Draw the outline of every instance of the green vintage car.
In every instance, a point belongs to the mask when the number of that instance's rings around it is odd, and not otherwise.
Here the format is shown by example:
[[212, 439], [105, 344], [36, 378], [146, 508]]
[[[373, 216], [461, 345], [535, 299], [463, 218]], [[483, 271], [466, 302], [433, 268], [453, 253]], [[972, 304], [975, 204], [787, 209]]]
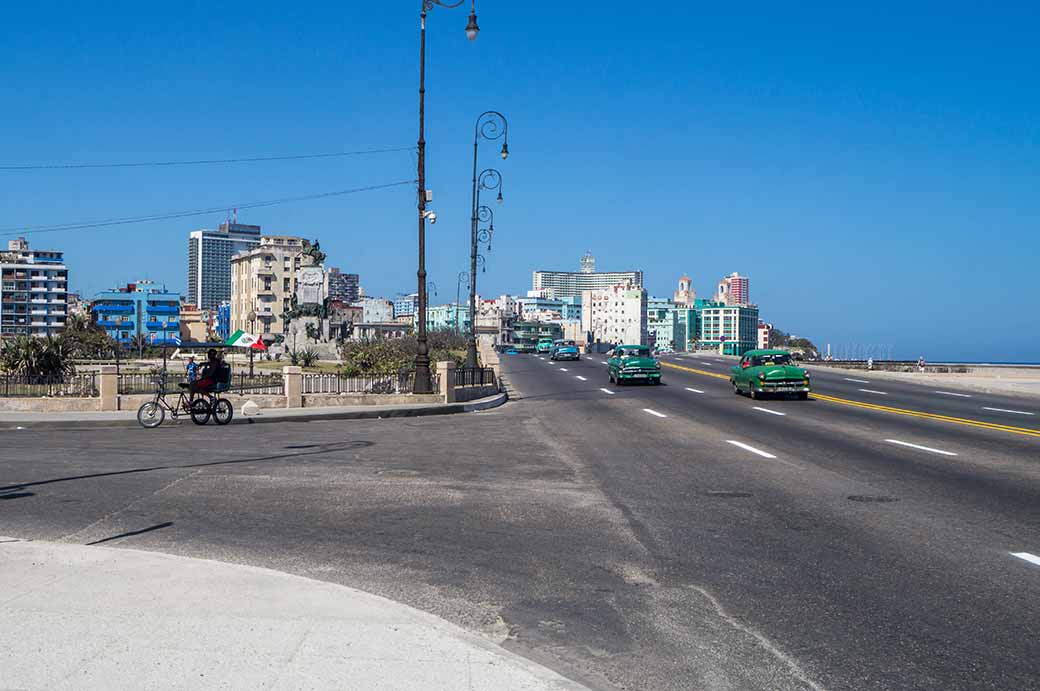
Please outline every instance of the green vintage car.
[[609, 381], [619, 384], [632, 381], [638, 382], [648, 381], [654, 384], [660, 384], [661, 378], [661, 372], [660, 365], [656, 359], [652, 357], [649, 347], [640, 345], [619, 345], [611, 352], [608, 361], [608, 375]]
[[536, 348], [538, 354], [548, 354], [552, 351], [554, 343], [554, 339], [547, 337], [539, 338]]
[[737, 366], [733, 367], [730, 379], [736, 394], [746, 393], [754, 399], [773, 394], [795, 394], [800, 399], [807, 399], [810, 392], [810, 375], [805, 369], [794, 365], [790, 353], [783, 350], [752, 350], [745, 353]]

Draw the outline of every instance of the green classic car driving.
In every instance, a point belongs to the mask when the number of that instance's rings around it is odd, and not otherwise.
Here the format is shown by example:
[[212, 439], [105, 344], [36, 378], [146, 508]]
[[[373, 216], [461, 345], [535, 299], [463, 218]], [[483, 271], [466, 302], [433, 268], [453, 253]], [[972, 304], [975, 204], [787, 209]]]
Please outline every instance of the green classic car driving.
[[640, 345], [620, 345], [615, 348], [608, 359], [608, 380], [620, 384], [631, 381], [647, 381], [660, 385], [661, 377], [660, 365], [656, 359], [652, 357], [649, 347]]
[[796, 394], [799, 399], [807, 399], [810, 391], [810, 375], [805, 369], [794, 365], [790, 353], [782, 350], [750, 350], [743, 355], [738, 366], [733, 367], [730, 380], [736, 394], [747, 393], [751, 398], [756, 399], [771, 394]]

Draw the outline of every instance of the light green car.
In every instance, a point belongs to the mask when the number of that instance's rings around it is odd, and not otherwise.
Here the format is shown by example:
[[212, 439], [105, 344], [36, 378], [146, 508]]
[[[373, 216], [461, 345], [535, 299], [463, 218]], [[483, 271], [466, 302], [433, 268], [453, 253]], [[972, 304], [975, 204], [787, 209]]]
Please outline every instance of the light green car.
[[737, 366], [733, 367], [730, 379], [736, 394], [746, 393], [754, 399], [773, 394], [794, 394], [800, 399], [807, 399], [811, 390], [809, 373], [803, 368], [794, 365], [790, 353], [783, 350], [752, 350], [745, 353]]
[[635, 345], [620, 345], [613, 350], [608, 359], [608, 375], [609, 381], [619, 384], [630, 382], [649, 382], [656, 385], [661, 383], [661, 371], [659, 362], [651, 355], [649, 346]]
[[538, 342], [536, 349], [537, 353], [542, 354], [548, 354], [552, 351], [554, 344], [554, 339], [550, 338], [541, 338]]

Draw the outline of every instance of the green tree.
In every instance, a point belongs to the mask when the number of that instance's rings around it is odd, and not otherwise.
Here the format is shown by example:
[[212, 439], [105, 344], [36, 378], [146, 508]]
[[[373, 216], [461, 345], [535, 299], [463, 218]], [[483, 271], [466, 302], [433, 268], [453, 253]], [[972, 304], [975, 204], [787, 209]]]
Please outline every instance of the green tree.
[[69, 343], [60, 337], [37, 338], [26, 336], [21, 336], [14, 339], [5, 340], [0, 349], [0, 366], [7, 372], [21, 374], [35, 379], [60, 378], [75, 372], [73, 357]]

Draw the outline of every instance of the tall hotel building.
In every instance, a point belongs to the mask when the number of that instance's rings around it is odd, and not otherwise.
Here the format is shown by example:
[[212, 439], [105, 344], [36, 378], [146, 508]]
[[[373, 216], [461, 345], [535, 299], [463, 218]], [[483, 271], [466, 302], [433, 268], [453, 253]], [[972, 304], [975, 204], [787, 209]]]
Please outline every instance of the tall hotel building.
[[716, 300], [726, 305], [750, 305], [749, 292], [749, 279], [735, 272], [723, 278], [719, 283], [716, 296]]
[[565, 298], [581, 298], [584, 291], [601, 290], [625, 284], [635, 287], [641, 287], [643, 283], [643, 271], [595, 272], [595, 259], [589, 252], [581, 258], [581, 268], [579, 272], [537, 271], [533, 272], [533, 281], [532, 286], [534, 291], [543, 291], [544, 297]]
[[259, 246], [261, 226], [240, 224], [229, 221], [221, 224], [217, 230], [204, 229], [191, 232], [188, 245], [188, 291], [187, 302], [194, 304], [203, 310], [215, 310], [222, 302], [231, 300], [231, 257]]
[[30, 250], [27, 241], [23, 238], [9, 241], [7, 252], [0, 251], [0, 273], [2, 277], [0, 284], [0, 338], [24, 335], [41, 337], [58, 335], [65, 328], [67, 316], [67, 295], [68, 271], [63, 259], [63, 252], [48, 250]]

